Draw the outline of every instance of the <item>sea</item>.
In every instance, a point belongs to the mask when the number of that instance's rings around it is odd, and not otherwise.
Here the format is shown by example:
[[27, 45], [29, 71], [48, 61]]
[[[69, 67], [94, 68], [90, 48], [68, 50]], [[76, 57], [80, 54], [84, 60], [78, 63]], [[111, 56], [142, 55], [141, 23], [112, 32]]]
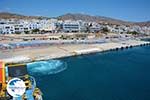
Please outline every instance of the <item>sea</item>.
[[[111, 51], [99, 53], [85, 55], [73, 57], [69, 57], [56, 60], [57, 64], [53, 64], [55, 63], [55, 61], [47, 61], [45, 62], [49, 63], [53, 62], [49, 65], [48, 66], [44, 65], [39, 65], [31, 66], [34, 68], [31, 68], [30, 64], [28, 67], [30, 72], [32, 72], [30, 74], [35, 77], [37, 83], [37, 87], [40, 88], [43, 94], [43, 100], [150, 100], [150, 46], [145, 46], [141, 47], [136, 47], [128, 49], [116, 51]], [[41, 69], [36, 71], [35, 71], [34, 67], [38, 67]], [[51, 67], [56, 69], [54, 70], [50, 70]], [[58, 70], [62, 69], [60, 70], [62, 71], [56, 71], [57, 67], [59, 69]]]

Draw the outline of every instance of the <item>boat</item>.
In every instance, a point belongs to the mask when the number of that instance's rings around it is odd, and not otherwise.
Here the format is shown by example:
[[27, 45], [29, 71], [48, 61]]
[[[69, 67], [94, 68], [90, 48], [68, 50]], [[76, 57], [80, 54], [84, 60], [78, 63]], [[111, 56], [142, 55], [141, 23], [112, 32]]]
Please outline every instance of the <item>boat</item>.
[[[37, 88], [35, 79], [33, 78], [35, 77], [30, 76], [28, 73], [27, 69], [27, 65], [25, 64], [6, 64], [2, 61], [0, 61], [0, 100], [43, 100], [42, 97], [42, 93], [39, 88]], [[23, 81], [25, 85], [25, 93], [24, 91], [23, 95], [15, 97], [10, 94], [7, 89], [9, 83], [12, 79], [16, 79], [15, 78], [19, 79]]]

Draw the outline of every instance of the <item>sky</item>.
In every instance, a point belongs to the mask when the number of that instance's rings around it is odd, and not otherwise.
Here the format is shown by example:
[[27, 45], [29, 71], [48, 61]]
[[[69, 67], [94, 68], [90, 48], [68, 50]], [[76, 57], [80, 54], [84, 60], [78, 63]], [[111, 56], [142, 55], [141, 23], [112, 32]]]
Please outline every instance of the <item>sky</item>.
[[114, 18], [123, 20], [128, 21], [134, 21], [138, 22], [145, 21], [150, 21], [150, 0], [0, 0], [0, 12], [9, 12], [21, 14], [25, 15], [40, 16], [55, 17], [66, 14], [67, 13], [80, 13], [85, 14], [102, 16]]

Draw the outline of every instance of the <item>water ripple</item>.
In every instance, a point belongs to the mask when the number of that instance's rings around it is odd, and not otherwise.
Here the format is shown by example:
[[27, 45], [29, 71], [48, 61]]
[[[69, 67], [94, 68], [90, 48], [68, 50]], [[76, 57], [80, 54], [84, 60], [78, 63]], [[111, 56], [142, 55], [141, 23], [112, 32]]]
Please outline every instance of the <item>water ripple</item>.
[[66, 63], [60, 60], [50, 60], [46, 61], [41, 61], [29, 63], [27, 64], [28, 72], [32, 75], [44, 75], [55, 74], [63, 71], [68, 68], [67, 67]]

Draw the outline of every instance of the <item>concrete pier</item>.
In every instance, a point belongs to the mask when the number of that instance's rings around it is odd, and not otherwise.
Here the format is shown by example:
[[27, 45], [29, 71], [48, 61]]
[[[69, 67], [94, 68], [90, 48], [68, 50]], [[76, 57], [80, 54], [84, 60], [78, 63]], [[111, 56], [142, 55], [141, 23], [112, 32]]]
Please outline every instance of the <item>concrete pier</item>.
[[44, 60], [53, 59], [61, 58], [65, 57], [81, 55], [86, 54], [99, 52], [103, 52], [110, 51], [127, 49], [138, 46], [146, 46], [150, 45], [150, 42], [141, 41], [137, 40], [126, 40], [128, 41], [115, 42], [111, 42], [96, 44], [78, 44], [60, 45], [55, 45], [46, 47], [36, 48], [32, 48], [17, 50], [11, 50], [6, 52], [4, 51], [0, 51], [0, 59], [1, 59], [7, 63], [19, 63], [28, 62]]

